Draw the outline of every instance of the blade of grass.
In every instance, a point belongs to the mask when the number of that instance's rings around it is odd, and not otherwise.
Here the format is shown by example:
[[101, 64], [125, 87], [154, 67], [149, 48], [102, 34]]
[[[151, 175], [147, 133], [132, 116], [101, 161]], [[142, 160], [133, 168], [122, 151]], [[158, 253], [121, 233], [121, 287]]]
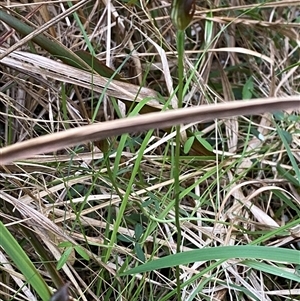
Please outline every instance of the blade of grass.
[[0, 234], [1, 232], [0, 241], [0, 245], [5, 251], [25, 277], [28, 282], [33, 287], [43, 301], [48, 301], [51, 295], [47, 285], [42, 277], [28, 257], [27, 255], [12, 235], [0, 220]]
[[[71, 51], [66, 47], [57, 41], [54, 41], [47, 37], [43, 33], [33, 37], [32, 41], [47, 51], [52, 55], [67, 64], [74, 67], [78, 68], [82, 70], [88, 70], [92, 71], [92, 68], [95, 64], [95, 71], [102, 76], [110, 78], [115, 73], [115, 79], [121, 79], [120, 75], [116, 74], [116, 72], [100, 62], [99, 60], [88, 53], [84, 51], [79, 51], [75, 53]], [[2, 9], [0, 12], [0, 20], [1, 20], [20, 33], [24, 36], [26, 36], [34, 32], [34, 28], [28, 25], [14, 17], [8, 14]]]
[[249, 260], [245, 260], [247, 261], [242, 261], [241, 264], [243, 264], [247, 266], [256, 270], [262, 271], [262, 272], [277, 276], [282, 277], [283, 277], [286, 279], [293, 280], [299, 282], [300, 282], [300, 276], [294, 273], [289, 272], [275, 266], [271, 266], [271, 265], [260, 262]]
[[126, 275], [147, 272], [159, 269], [180, 265], [192, 263], [192, 262], [225, 259], [241, 258], [258, 259], [271, 260], [276, 262], [280, 262], [299, 263], [300, 251], [296, 250], [262, 246], [253, 246], [248, 245], [244, 246], [231, 246], [208, 248], [190, 251], [167, 256], [147, 263], [136, 267], [123, 273], [122, 275]]
[[[61, 44], [57, 41], [53, 41], [42, 34], [37, 35], [39, 36], [34, 36], [31, 40], [47, 51], [55, 57], [60, 59], [67, 64], [84, 70], [89, 70], [89, 66], [70, 50]], [[34, 28], [28, 25], [14, 17], [8, 14], [2, 9], [0, 12], [0, 20], [4, 22], [24, 36], [26, 36], [34, 32]]]
[[289, 158], [293, 167], [293, 169], [300, 184], [300, 169], [295, 159], [293, 154], [292, 153], [290, 146], [286, 138], [282, 129], [276, 124], [276, 128], [279, 135], [287, 152]]

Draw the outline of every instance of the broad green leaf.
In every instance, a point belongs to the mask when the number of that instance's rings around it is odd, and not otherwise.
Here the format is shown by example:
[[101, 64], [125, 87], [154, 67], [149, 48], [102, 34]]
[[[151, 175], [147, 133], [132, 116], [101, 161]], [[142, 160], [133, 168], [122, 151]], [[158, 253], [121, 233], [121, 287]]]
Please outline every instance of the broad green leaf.
[[88, 254], [80, 245], [76, 245], [74, 248], [77, 253], [84, 259], [88, 261], [89, 261], [90, 257]]
[[143, 251], [140, 245], [141, 244], [135, 243], [134, 248], [136, 254], [138, 259], [143, 262], [145, 262], [146, 259], [145, 258], [144, 252]]
[[278, 121], [283, 121], [284, 119], [284, 112], [282, 111], [276, 111], [278, 112], [274, 112], [273, 115], [275, 120]]
[[243, 100], [251, 99], [253, 94], [254, 88], [253, 78], [251, 76], [246, 82], [243, 87], [242, 96], [243, 94]]
[[202, 146], [203, 146], [210, 152], [214, 151], [213, 150], [213, 149], [209, 142], [205, 139], [198, 135], [197, 134], [196, 138]]
[[[215, 157], [215, 154], [211, 151], [208, 150], [205, 146], [206, 145], [202, 145], [202, 138], [201, 140], [200, 138], [201, 142], [197, 139], [193, 139], [193, 142], [191, 146], [190, 151], [193, 153], [191, 154], [195, 154], [199, 156], [211, 156]], [[194, 137], [194, 138], [199, 135], [196, 133], [200, 133], [202, 132], [197, 132], [193, 133], [192, 131], [188, 129], [186, 132], [188, 137]], [[204, 143], [208, 143], [206, 140]]]
[[135, 238], [137, 242], [141, 237], [142, 236], [144, 231], [143, 226], [139, 223], [138, 222], [135, 226]]
[[287, 120], [291, 122], [300, 122], [300, 116], [296, 115], [297, 114], [292, 114], [287, 116]]
[[185, 154], [189, 153], [189, 150], [190, 152], [192, 146], [195, 139], [195, 138], [196, 137], [192, 136], [190, 137], [186, 140], [186, 141], [184, 145], [184, 152]]

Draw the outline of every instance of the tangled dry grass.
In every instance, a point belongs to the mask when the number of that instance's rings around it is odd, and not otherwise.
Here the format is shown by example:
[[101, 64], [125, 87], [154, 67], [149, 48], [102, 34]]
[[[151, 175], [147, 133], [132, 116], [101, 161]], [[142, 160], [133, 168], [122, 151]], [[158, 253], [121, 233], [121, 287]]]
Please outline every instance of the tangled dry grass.
[[[176, 228], [174, 223], [173, 166], [174, 129], [142, 131], [138, 127], [134, 133], [63, 148], [0, 166], [1, 219], [22, 247], [49, 286], [56, 288], [69, 281], [71, 294], [79, 300], [177, 300], [174, 270], [168, 267], [149, 273], [122, 277], [119, 273], [138, 263], [172, 254], [176, 251]], [[170, 1], [105, 0], [83, 1], [24, 1], [1, 1], [1, 10], [11, 9], [11, 15], [37, 30], [25, 37], [5, 23], [1, 24], [2, 35], [0, 53], [2, 59], [0, 89], [0, 146], [5, 146], [69, 129], [146, 113], [170, 110], [177, 107], [175, 92], [178, 82], [176, 35], [170, 20]], [[203, 124], [190, 124], [183, 128], [181, 163], [181, 209], [182, 251], [213, 247], [257, 244], [299, 250], [300, 192], [300, 107], [288, 111], [219, 119]], [[196, 1], [196, 11], [191, 25], [186, 33], [185, 50], [185, 89], [184, 108], [256, 98], [282, 98], [300, 95], [300, 36], [300, 1], [257, 2], [259, 1], [217, 1]], [[280, 274], [265, 268], [264, 262], [244, 262], [237, 258], [221, 262], [200, 261], [181, 266], [181, 300], [299, 300], [299, 266], [288, 261], [281, 265]], [[103, 71], [106, 65], [120, 77], [110, 79], [64, 64], [31, 39], [42, 32], [51, 40], [56, 40], [72, 52], [83, 50], [96, 56], [95, 65]], [[0, 295], [3, 300], [39, 300], [9, 257], [0, 249]]]

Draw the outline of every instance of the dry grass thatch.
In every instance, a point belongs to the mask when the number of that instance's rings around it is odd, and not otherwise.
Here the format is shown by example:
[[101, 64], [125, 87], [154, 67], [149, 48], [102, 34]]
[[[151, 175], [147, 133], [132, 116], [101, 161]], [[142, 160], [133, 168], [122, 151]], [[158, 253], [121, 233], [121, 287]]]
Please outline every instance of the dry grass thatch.
[[[224, 246], [259, 245], [299, 251], [300, 189], [300, 1], [196, 1], [195, 14], [185, 36], [183, 108], [178, 109], [177, 89], [179, 80], [175, 29], [170, 20], [170, 1], [154, 0], [24, 1], [1, 1], [0, 14], [1, 25], [0, 138], [0, 186], [0, 219], [25, 252], [47, 285], [54, 289], [68, 283], [71, 296], [79, 300], [179, 300], [172, 265], [149, 273], [123, 276], [122, 272], [141, 262], [159, 258], [176, 253], [177, 233], [174, 206], [174, 125], [181, 124], [180, 180], [182, 251]], [[299, 300], [300, 289], [299, 265], [287, 258], [284, 264], [269, 260], [243, 260], [234, 255], [230, 260], [196, 261], [180, 265], [180, 300]], [[40, 300], [41, 296], [32, 289], [20, 268], [3, 248], [0, 252], [0, 300]]]

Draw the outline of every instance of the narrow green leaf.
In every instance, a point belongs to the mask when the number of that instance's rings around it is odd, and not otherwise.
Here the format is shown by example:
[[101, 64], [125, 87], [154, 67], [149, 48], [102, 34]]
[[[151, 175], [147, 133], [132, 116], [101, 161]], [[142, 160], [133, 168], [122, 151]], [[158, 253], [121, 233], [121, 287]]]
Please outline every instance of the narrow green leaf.
[[157, 260], [151, 261], [136, 267], [122, 274], [122, 275], [126, 275], [146, 272], [164, 268], [187, 264], [194, 262], [224, 259], [241, 258], [270, 260], [278, 262], [285, 262], [288, 260], [289, 263], [299, 263], [300, 251], [295, 250], [271, 247], [245, 245], [247, 246], [233, 246], [217, 247], [207, 248], [189, 251], [175, 254], [164, 257]]
[[295, 210], [295, 217], [296, 217], [300, 218], [300, 206], [299, 208], [298, 204], [295, 204], [289, 195], [287, 195], [281, 191], [275, 189], [271, 191], [291, 209]]
[[300, 169], [291, 150], [289, 143], [286, 137], [286, 136], [281, 128], [277, 125], [276, 124], [276, 128], [279, 135], [287, 152], [287, 153], [297, 177], [298, 181], [300, 181]]
[[68, 260], [73, 250], [73, 248], [72, 247], [68, 247], [63, 253], [61, 257], [58, 261], [56, 266], [57, 270], [60, 270], [63, 266]]
[[134, 242], [133, 238], [129, 237], [131, 236], [121, 234], [119, 235], [117, 235], [117, 239], [123, 242], [128, 243], [132, 243]]
[[279, 162], [276, 167], [277, 170], [281, 176], [282, 176], [292, 184], [299, 188], [300, 188], [300, 180], [297, 180], [290, 172], [290, 171], [284, 169], [280, 164]]
[[[55, 57], [58, 58], [65, 63], [71, 66], [81, 69], [85, 70], [89, 70], [89, 66], [76, 55], [66, 47], [61, 44], [57, 41], [53, 41], [49, 38], [42, 34], [39, 35], [34, 37], [33, 36], [32, 41], [37, 44], [41, 47], [46, 50]], [[24, 23], [24, 21], [21, 21], [11, 15], [6, 13], [3, 8], [0, 11], [0, 20], [4, 22], [24, 36], [28, 35], [34, 31], [34, 28]]]
[[[81, 50], [74, 53], [56, 40], [52, 40], [43, 34], [39, 35], [34, 37], [33, 36], [32, 41], [47, 51], [52, 55], [67, 64], [74, 67], [78, 68], [82, 70], [95, 70], [99, 74], [104, 77], [117, 79], [118, 80], [122, 80], [121, 76], [113, 70], [102, 63], [96, 58], [87, 52]], [[0, 12], [0, 20], [1, 20], [20, 33], [25, 36], [33, 32], [35, 29], [14, 17], [8, 14], [2, 9]]]
[[[277, 276], [292, 280], [299, 282], [300, 282], [300, 276], [295, 273], [291, 273], [275, 266], [272, 266], [268, 264], [260, 262], [248, 260], [241, 262], [243, 264], [254, 269], [262, 271], [262, 272], [271, 274]], [[299, 259], [300, 261], [300, 256]]]
[[59, 249], [60, 248], [63, 248], [72, 247], [72, 243], [68, 241], [65, 241], [58, 244]]
[[90, 66], [99, 74], [104, 77], [127, 82], [116, 72], [115, 71], [104, 64], [98, 59], [97, 58], [86, 51], [80, 50], [79, 50], [74, 53], [77, 55], [83, 60]]
[[44, 280], [26, 254], [18, 243], [1, 221], [0, 222], [0, 245], [24, 276], [28, 282], [35, 290], [42, 300], [48, 301], [51, 295], [48, 287]]
[[292, 135], [288, 132], [284, 130], [282, 130], [282, 134], [289, 145], [291, 144], [293, 140]]

